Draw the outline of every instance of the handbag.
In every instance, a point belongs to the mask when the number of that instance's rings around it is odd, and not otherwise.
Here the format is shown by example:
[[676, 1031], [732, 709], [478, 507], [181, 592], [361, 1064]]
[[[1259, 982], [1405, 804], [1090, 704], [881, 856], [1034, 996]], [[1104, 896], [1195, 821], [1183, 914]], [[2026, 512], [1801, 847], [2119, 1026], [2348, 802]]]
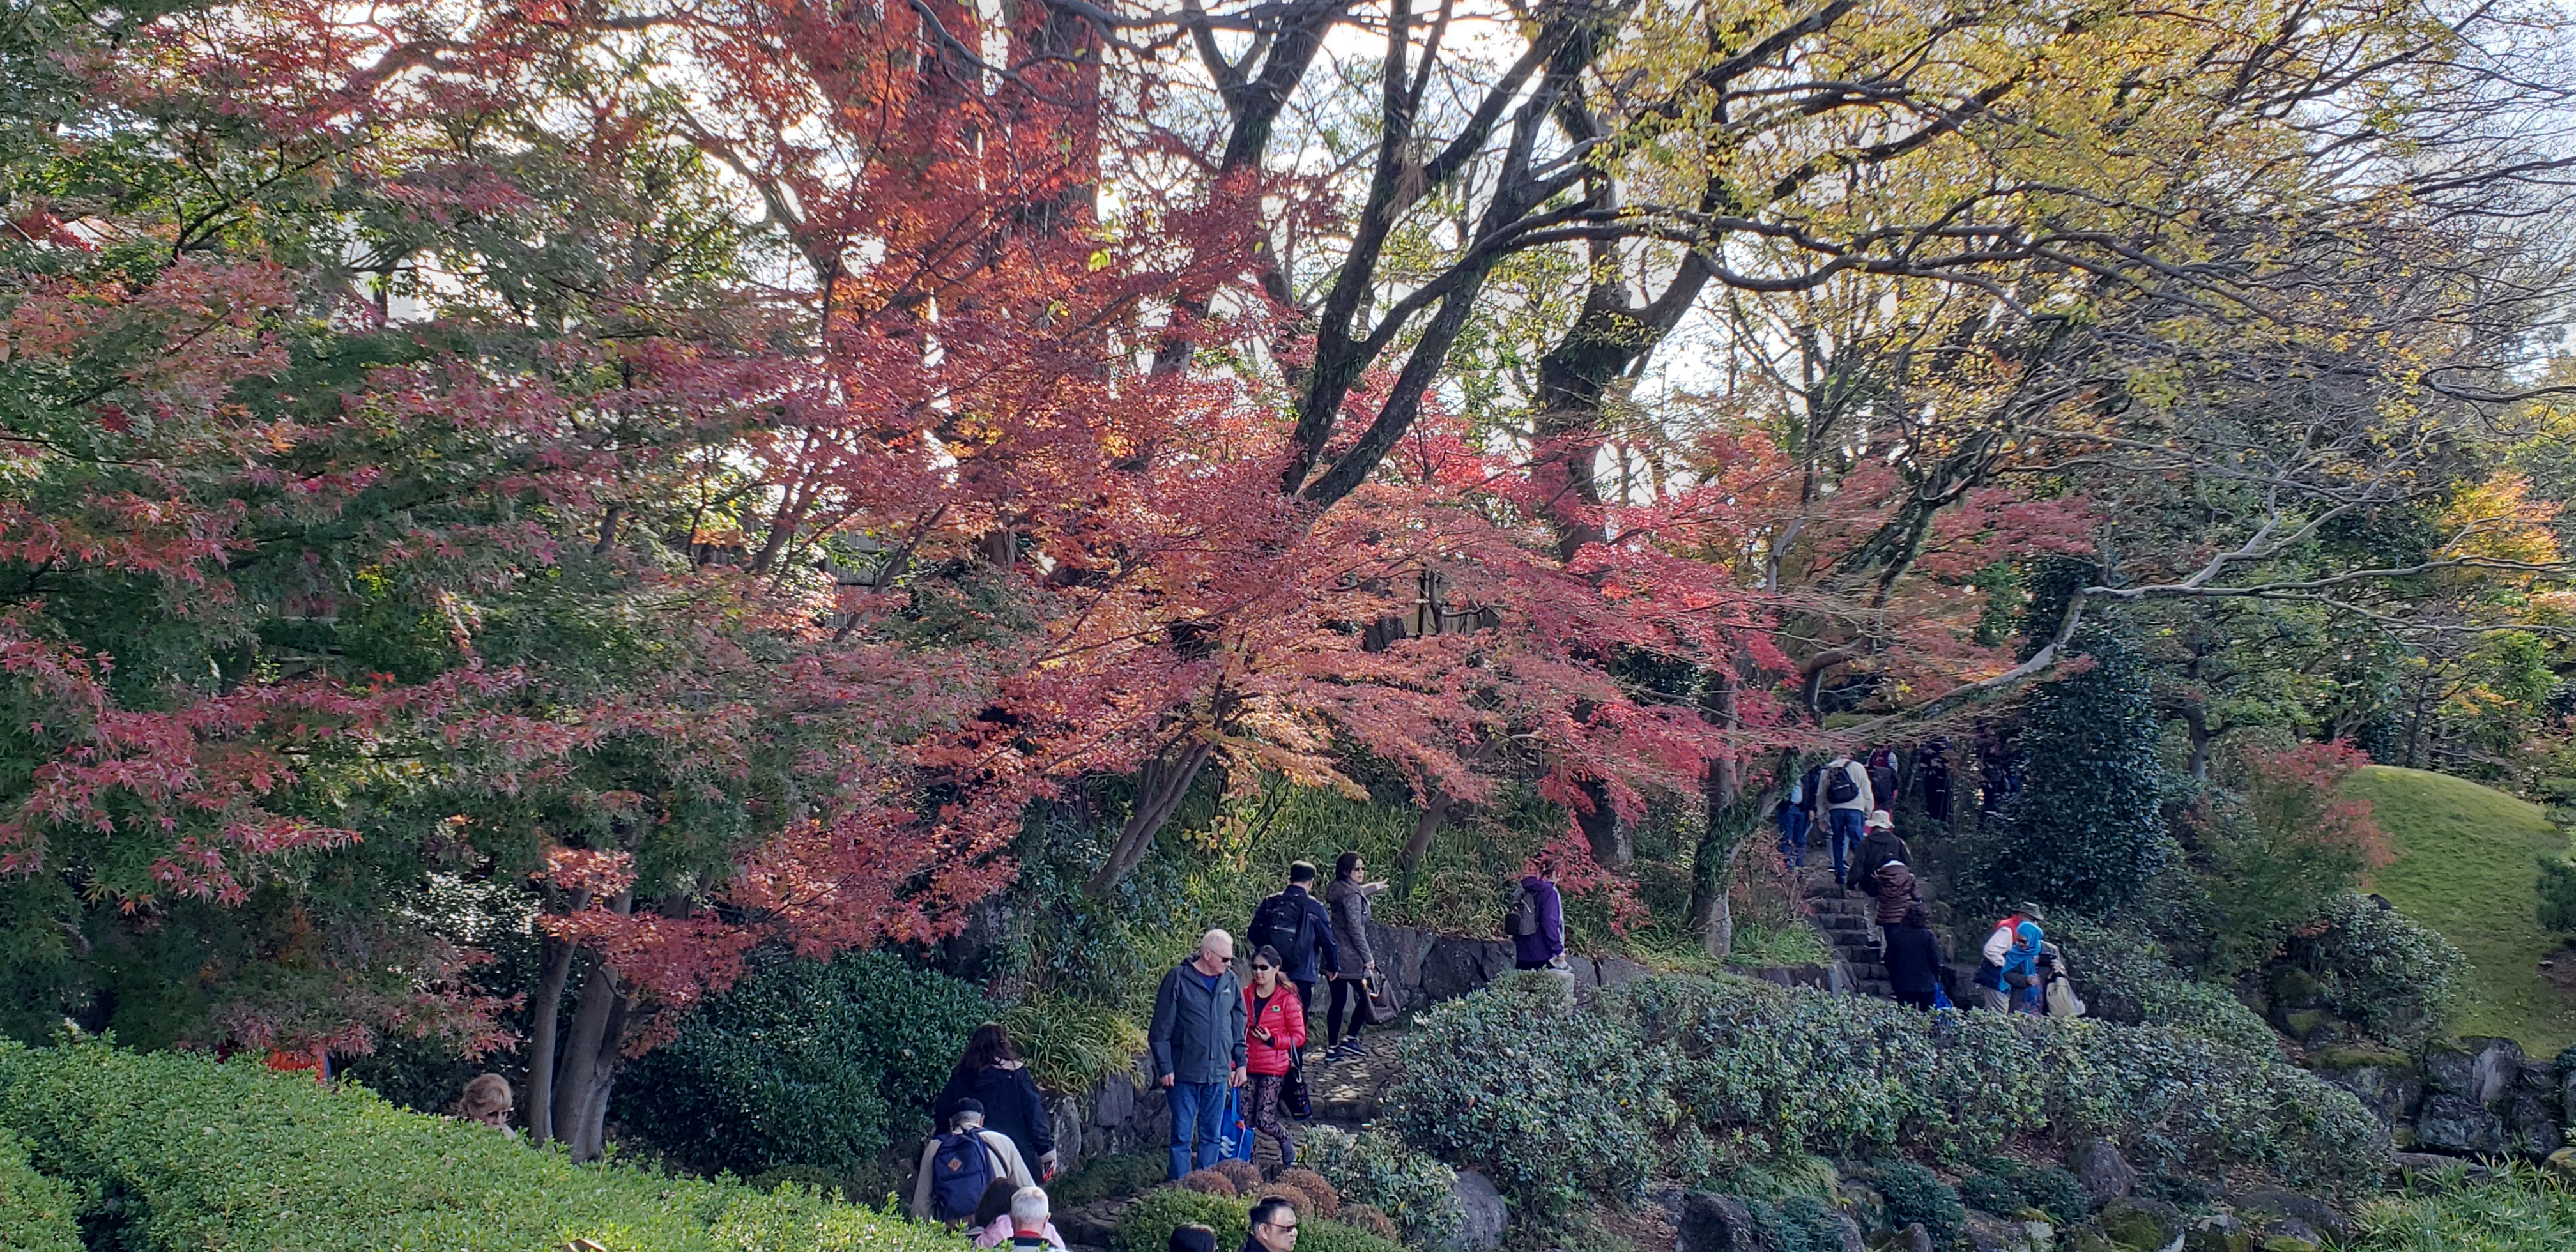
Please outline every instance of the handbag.
[[1367, 979], [1363, 985], [1366, 993], [1363, 999], [1362, 1010], [1368, 1025], [1381, 1026], [1394, 1022], [1404, 1009], [1400, 997], [1391, 979], [1381, 977]]
[[1256, 1136], [1245, 1100], [1248, 1087], [1229, 1087], [1226, 1110], [1221, 1120], [1220, 1159], [1252, 1160]]
[[1279, 1101], [1281, 1107], [1292, 1119], [1300, 1121], [1310, 1120], [1313, 1115], [1311, 1095], [1302, 1074], [1303, 1059], [1302, 1047], [1290, 1051], [1290, 1066], [1283, 1080]]

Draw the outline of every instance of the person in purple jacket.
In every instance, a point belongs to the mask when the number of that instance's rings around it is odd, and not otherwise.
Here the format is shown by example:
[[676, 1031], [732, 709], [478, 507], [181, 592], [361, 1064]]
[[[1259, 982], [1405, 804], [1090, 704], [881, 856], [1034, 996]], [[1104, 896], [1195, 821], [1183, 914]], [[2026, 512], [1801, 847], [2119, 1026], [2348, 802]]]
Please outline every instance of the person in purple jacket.
[[1555, 883], [1553, 859], [1542, 855], [1536, 863], [1536, 872], [1522, 879], [1507, 923], [1514, 940], [1517, 970], [1535, 970], [1559, 967], [1565, 951], [1561, 896]]

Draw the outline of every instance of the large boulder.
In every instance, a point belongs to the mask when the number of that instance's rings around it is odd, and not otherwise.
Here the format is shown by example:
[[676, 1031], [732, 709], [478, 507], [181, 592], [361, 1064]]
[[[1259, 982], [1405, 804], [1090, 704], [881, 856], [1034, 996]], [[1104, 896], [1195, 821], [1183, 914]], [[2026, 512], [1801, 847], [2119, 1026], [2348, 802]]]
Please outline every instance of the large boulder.
[[1117, 1075], [1105, 1080], [1098, 1092], [1092, 1118], [1094, 1125], [1105, 1129], [1119, 1126], [1134, 1118], [1137, 1106], [1137, 1086], [1129, 1076]]
[[2023, 1222], [1972, 1210], [1967, 1213], [1961, 1232], [1962, 1241], [1973, 1252], [2037, 1252], [2053, 1245], [2053, 1238], [2046, 1242], [2034, 1242], [2033, 1233]]
[[2274, 1189], [2261, 1189], [2237, 1197], [2234, 1206], [2239, 1214], [2270, 1215], [2297, 1221], [2314, 1231], [2329, 1234], [2339, 1241], [2348, 1240], [2352, 1233], [2350, 1223], [2343, 1212], [2324, 1200], [2298, 1193]]
[[1623, 957], [1606, 956], [1597, 959], [1599, 983], [1605, 987], [1618, 986], [1637, 981], [1651, 976], [1652, 972], [1648, 967]]
[[1483, 962], [1483, 941], [1440, 935], [1434, 939], [1421, 963], [1421, 988], [1423, 1001], [1433, 1003], [1460, 998], [1481, 988], [1487, 980]]
[[[2386, 1124], [2394, 1126], [2412, 1118], [2420, 1107], [2425, 1083], [2416, 1068], [2403, 1053], [2378, 1048], [2341, 1048], [2310, 1051], [2307, 1065], [2317, 1077], [2351, 1092]], [[2474, 1086], [2465, 1080], [2465, 1068], [2463, 1086]]]
[[[1044, 1101], [1044, 1107], [1061, 1164], [1068, 1168], [1084, 1158], [1084, 1131], [1087, 1120], [1080, 1100], [1070, 1096], [1057, 1096]], [[1030, 1164], [1033, 1170], [1036, 1164], [1033, 1160]]]
[[1764, 1252], [1749, 1212], [1744, 1205], [1733, 1197], [1709, 1192], [1694, 1192], [1685, 1197], [1681, 1219], [1677, 1226], [1676, 1252]]
[[1391, 980], [1401, 999], [1409, 1006], [1423, 1000], [1423, 963], [1436, 937], [1433, 932], [1420, 928], [1388, 925], [1372, 921], [1369, 928], [1370, 944], [1377, 958], [1381, 974]]
[[2455, 1045], [2438, 1042], [2427, 1047], [2422, 1064], [2425, 1083], [2429, 1091], [2469, 1098], [2475, 1098], [2475, 1056]]
[[2472, 1090], [2470, 1096], [2482, 1104], [2493, 1104], [2507, 1097], [2520, 1082], [2525, 1059], [2517, 1042], [2507, 1038], [2466, 1038], [2461, 1042], [2472, 1051]]
[[2252, 1231], [2243, 1221], [2231, 1215], [2222, 1214], [2192, 1219], [2186, 1229], [2182, 1252], [2249, 1252], [2252, 1246]]
[[2509, 1145], [2503, 1119], [2472, 1098], [2444, 1091], [2427, 1096], [2416, 1122], [2417, 1144], [2439, 1151], [2492, 1155], [2504, 1153]]
[[2519, 1154], [2543, 1158], [2566, 1145], [2565, 1134], [2557, 1116], [2556, 1103], [2531, 1094], [2517, 1093], [2504, 1103], [2504, 1112], [2509, 1148]]
[[1897, 1232], [1888, 1247], [1888, 1252], [1935, 1252], [1935, 1244], [1928, 1230], [1920, 1223], [1909, 1223], [1905, 1228]]
[[1442, 1246], [1444, 1252], [1479, 1252], [1501, 1245], [1509, 1220], [1509, 1209], [1502, 1195], [1486, 1175], [1474, 1170], [1460, 1170], [1452, 1187], [1453, 1200], [1460, 1220], [1457, 1230]]
[[2096, 1224], [2115, 1245], [2138, 1252], [2161, 1252], [2183, 1234], [2183, 1219], [2179, 1210], [2169, 1203], [2140, 1197], [2119, 1197], [2104, 1204], [2096, 1217]]
[[2096, 1137], [2081, 1144], [2070, 1157], [2069, 1168], [2095, 1203], [2129, 1195], [2139, 1180], [2137, 1172], [2108, 1139]]

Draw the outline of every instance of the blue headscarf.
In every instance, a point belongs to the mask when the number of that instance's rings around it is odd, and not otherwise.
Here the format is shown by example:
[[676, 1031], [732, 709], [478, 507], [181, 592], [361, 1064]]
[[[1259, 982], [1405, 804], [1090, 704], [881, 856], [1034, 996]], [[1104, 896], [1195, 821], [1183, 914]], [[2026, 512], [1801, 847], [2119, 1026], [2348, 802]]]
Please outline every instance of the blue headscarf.
[[2035, 961], [2041, 950], [2043, 929], [2035, 922], [2023, 921], [2016, 928], [2017, 943], [2004, 956], [2003, 966], [2006, 973], [2018, 972], [2026, 976], [2036, 977]]

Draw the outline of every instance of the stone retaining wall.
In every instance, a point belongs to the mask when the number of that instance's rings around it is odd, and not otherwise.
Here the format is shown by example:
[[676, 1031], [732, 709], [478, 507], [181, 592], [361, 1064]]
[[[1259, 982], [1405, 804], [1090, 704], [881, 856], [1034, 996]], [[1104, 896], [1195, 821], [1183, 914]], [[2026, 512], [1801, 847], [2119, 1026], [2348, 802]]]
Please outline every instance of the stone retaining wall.
[[2309, 1054], [2308, 1065], [2318, 1076], [2350, 1090], [2388, 1124], [2397, 1147], [2457, 1154], [2545, 1156], [2566, 1145], [2564, 1127], [2576, 1123], [2576, 1067], [2562, 1068], [2552, 1061], [2527, 1059], [2512, 1039], [2468, 1038], [2453, 1046], [2435, 1044], [2418, 1063], [2401, 1053], [2371, 1049], [2320, 1049]]

